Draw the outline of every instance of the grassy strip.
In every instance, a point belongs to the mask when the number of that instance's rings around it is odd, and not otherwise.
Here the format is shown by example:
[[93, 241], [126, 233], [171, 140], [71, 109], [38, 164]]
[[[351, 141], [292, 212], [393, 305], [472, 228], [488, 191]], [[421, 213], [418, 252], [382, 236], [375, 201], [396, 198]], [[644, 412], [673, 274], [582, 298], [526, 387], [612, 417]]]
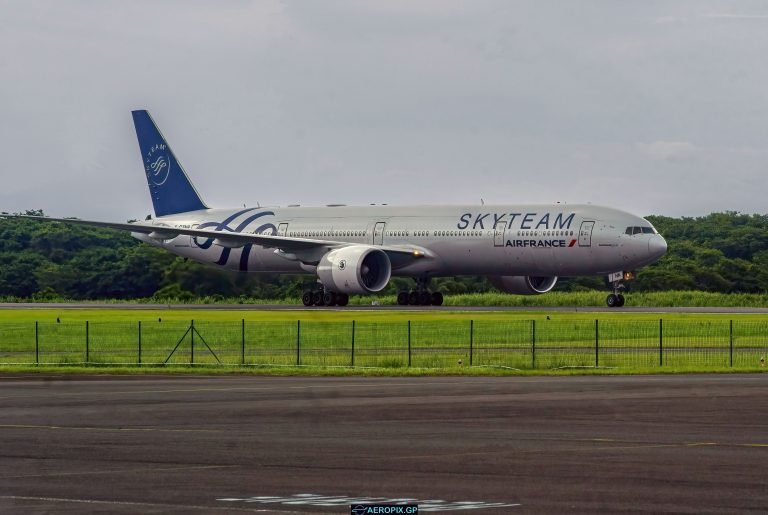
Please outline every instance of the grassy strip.
[[590, 310], [554, 312], [544, 307], [539, 311], [438, 311], [422, 310], [416, 307], [399, 310], [355, 310], [353, 306], [344, 309], [278, 310], [261, 310], [257, 308], [240, 310], [208, 309], [187, 309], [172, 306], [160, 309], [106, 309], [94, 308], [74, 309], [42, 307], [38, 308], [0, 309], [0, 323], [4, 323], [65, 322], [187, 322], [191, 320], [211, 322], [237, 321], [258, 322], [312, 321], [325, 322], [350, 322], [354, 320], [362, 322], [453, 321], [486, 320], [551, 320], [555, 321], [604, 320], [636, 321], [681, 320], [716, 321], [736, 320], [747, 321], [768, 321], [768, 314], [754, 313], [643, 313], [625, 311], [597, 312]]
[[[445, 295], [445, 305], [454, 306], [496, 306], [519, 307], [604, 307], [607, 291], [553, 292], [544, 295], [528, 296], [512, 295], [496, 292]], [[679, 306], [702, 307], [768, 307], [768, 293], [754, 294], [735, 293], [731, 294], [696, 291], [665, 291], [663, 292], [633, 292], [627, 294], [627, 306], [652, 307], [672, 307]], [[150, 298], [126, 300], [108, 299], [85, 302], [116, 304], [165, 304], [169, 305], [190, 304], [200, 305], [221, 304], [262, 305], [267, 304], [300, 305], [300, 298], [260, 299], [244, 297], [227, 298], [219, 296], [208, 296], [191, 299], [165, 298]], [[395, 295], [374, 296], [353, 296], [350, 300], [350, 305], [369, 305], [376, 303], [383, 305], [396, 305]], [[12, 303], [21, 302], [59, 303], [76, 302], [84, 302], [59, 297], [51, 297], [28, 299], [13, 297], [0, 297], [0, 302]]]
[[150, 366], [139, 367], [91, 366], [74, 365], [70, 366], [48, 365], [0, 365], [0, 376], [57, 374], [66, 375], [199, 375], [206, 376], [229, 375], [282, 376], [373, 377], [469, 376], [570, 376], [599, 375], [603, 376], [634, 375], [700, 374], [765, 373], [766, 368], [750, 367], [715, 367], [709, 368], [687, 367], [629, 367], [603, 368], [581, 367], [554, 369], [521, 370], [498, 367], [397, 368], [377, 367], [322, 367], [310, 366], [302, 367], [288, 366], [284, 367], [268, 366]]

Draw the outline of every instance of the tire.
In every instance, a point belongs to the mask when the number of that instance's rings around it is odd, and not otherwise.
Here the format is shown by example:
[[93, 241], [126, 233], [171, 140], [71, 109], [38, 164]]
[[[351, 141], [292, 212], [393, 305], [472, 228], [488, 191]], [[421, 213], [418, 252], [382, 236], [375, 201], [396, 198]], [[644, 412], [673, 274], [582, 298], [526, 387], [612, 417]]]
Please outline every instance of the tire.
[[334, 306], [336, 303], [336, 295], [334, 292], [326, 291], [323, 295], [323, 305], [326, 306]]
[[418, 295], [416, 291], [410, 291], [408, 295], [408, 300], [409, 305], [417, 305], [418, 303]]
[[618, 299], [617, 307], [623, 307], [625, 303], [625, 298], [622, 294], [618, 294], [620, 295], [617, 295]]
[[322, 306], [323, 304], [323, 292], [324, 291], [320, 290], [319, 291], [315, 291], [313, 294], [313, 304], [317, 306]]
[[339, 306], [347, 306], [349, 302], [349, 295], [345, 293], [337, 293], [336, 298], [336, 304]]
[[431, 304], [435, 306], [441, 306], [443, 303], [444, 297], [443, 299], [443, 294], [440, 292], [433, 292], [431, 295]]
[[303, 295], [302, 296], [302, 301], [303, 305], [308, 307], [313, 305], [314, 303], [313, 291], [304, 291]]
[[397, 304], [401, 306], [403, 306], [408, 305], [409, 301], [409, 295], [407, 291], [402, 291], [397, 294]]
[[417, 293], [418, 301], [418, 305], [423, 305], [421, 306], [429, 305], [431, 302], [431, 295], [426, 291], [422, 291]]
[[614, 294], [609, 294], [606, 299], [606, 303], [609, 308], [612, 308], [617, 307], [619, 301], [618, 300], [618, 296]]

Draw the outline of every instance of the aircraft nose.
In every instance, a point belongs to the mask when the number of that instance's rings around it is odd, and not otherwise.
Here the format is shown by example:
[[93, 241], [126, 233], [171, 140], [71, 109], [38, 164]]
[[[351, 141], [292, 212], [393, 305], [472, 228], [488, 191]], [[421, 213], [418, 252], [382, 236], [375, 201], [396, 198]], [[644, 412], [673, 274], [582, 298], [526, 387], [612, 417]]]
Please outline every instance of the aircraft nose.
[[659, 258], [665, 254], [667, 250], [667, 244], [664, 238], [656, 233], [648, 242], [648, 250], [650, 255], [655, 258]]

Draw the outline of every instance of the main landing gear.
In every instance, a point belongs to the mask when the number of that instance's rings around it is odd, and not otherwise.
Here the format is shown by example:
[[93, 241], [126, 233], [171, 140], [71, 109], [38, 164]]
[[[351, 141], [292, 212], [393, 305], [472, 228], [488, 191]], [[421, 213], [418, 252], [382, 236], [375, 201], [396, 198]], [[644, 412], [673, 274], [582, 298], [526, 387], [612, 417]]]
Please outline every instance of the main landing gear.
[[410, 291], [402, 291], [397, 294], [397, 303], [402, 306], [407, 305], [430, 305], [439, 306], [443, 304], [443, 295], [440, 291], [432, 292], [428, 291], [429, 278], [416, 278], [416, 289]]
[[634, 278], [634, 272], [616, 272], [608, 276], [608, 281], [613, 290], [613, 293], [609, 294], [606, 299], [606, 303], [609, 308], [619, 307], [623, 307], [625, 303], [625, 297], [621, 292], [626, 290], [627, 286], [623, 283]]
[[345, 293], [338, 293], [325, 290], [305, 290], [302, 296], [302, 302], [304, 306], [346, 306], [349, 301], [349, 295]]

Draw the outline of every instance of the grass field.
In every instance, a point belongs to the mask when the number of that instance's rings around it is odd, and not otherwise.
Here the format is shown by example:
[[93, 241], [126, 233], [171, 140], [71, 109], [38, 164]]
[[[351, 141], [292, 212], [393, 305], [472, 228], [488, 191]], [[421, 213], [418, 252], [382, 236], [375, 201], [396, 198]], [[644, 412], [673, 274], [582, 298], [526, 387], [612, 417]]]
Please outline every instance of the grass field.
[[373, 367], [399, 373], [404, 369], [465, 369], [469, 366], [500, 369], [547, 370], [565, 367], [615, 367], [619, 370], [676, 370], [761, 369], [760, 360], [768, 355], [768, 315], [663, 314], [661, 322], [657, 314], [617, 313], [549, 313], [390, 311], [288, 311], [38, 309], [21, 310], [0, 310], [0, 363], [24, 365], [39, 363], [70, 365], [148, 364], [185, 365], [233, 365], [285, 367]]
[[[451, 306], [522, 306], [547, 308], [556, 306], [575, 307], [605, 306], [606, 291], [552, 292], [545, 295], [523, 296], [494, 292], [445, 295], [445, 304]], [[627, 306], [660, 307], [688, 306], [703, 307], [768, 307], [768, 294], [715, 293], [698, 291], [665, 291], [663, 292], [632, 292], [627, 295]], [[156, 298], [139, 299], [126, 301], [113, 299], [99, 302], [107, 302], [116, 304], [129, 303], [212, 304], [244, 304], [248, 305], [271, 304], [300, 304], [300, 298], [276, 299], [257, 299], [246, 297], [225, 298], [220, 296], [198, 297], [191, 300]], [[352, 296], [349, 303], [353, 305], [370, 305], [373, 300], [383, 305], [396, 305], [395, 295], [371, 295], [369, 296]], [[22, 302], [30, 300], [13, 297], [0, 297], [0, 302]], [[68, 298], [48, 297], [43, 302], [69, 302]]]

